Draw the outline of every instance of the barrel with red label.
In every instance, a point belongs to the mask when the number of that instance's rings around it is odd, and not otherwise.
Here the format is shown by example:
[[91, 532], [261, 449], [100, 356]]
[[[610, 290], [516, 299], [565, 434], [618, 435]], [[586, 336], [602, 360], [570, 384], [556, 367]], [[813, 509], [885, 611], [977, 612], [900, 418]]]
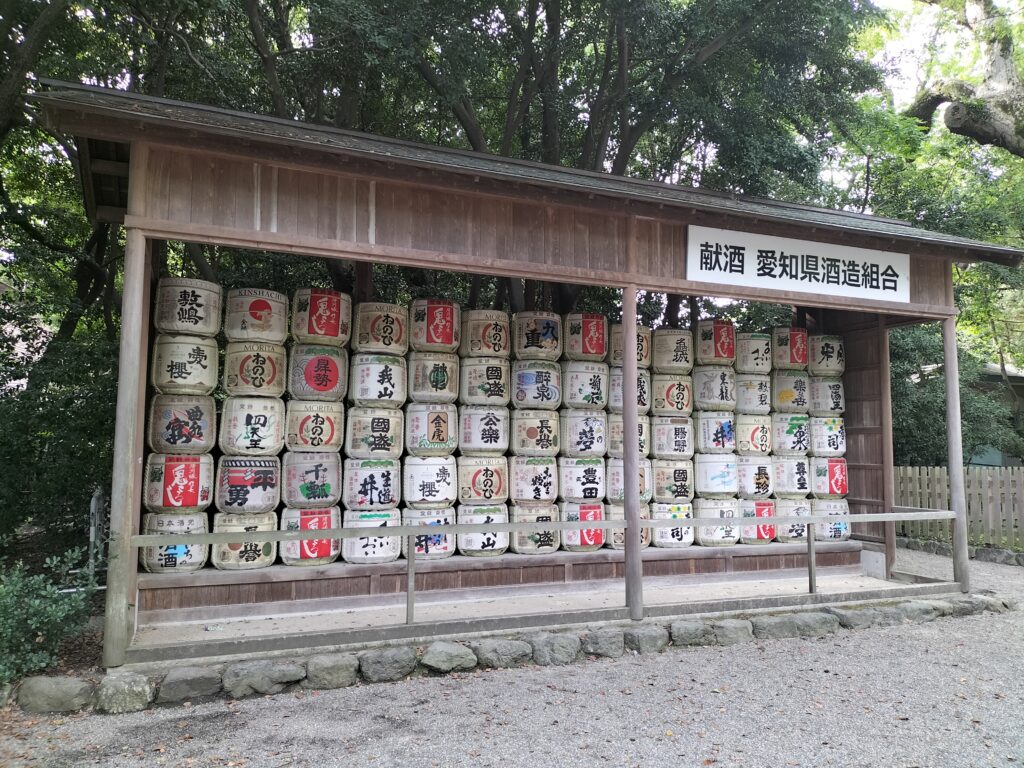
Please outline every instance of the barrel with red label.
[[791, 327], [775, 327], [772, 333], [772, 356], [773, 370], [806, 370], [808, 363], [808, 333], [805, 328]]
[[348, 355], [345, 349], [319, 344], [297, 344], [292, 348], [289, 360], [288, 393], [293, 398], [311, 401], [329, 401], [336, 402], [344, 399], [348, 388]]
[[163, 512], [167, 511], [197, 513], [206, 509], [213, 502], [215, 477], [213, 457], [208, 454], [198, 455], [173, 455], [152, 453], [147, 457], [145, 469], [144, 496], [144, 506], [152, 512]]
[[[584, 528], [577, 530], [567, 530], [563, 532], [562, 545], [565, 550], [571, 552], [593, 552], [598, 550], [604, 545], [606, 538], [606, 530], [598, 528]], [[600, 502], [563, 502], [559, 505], [561, 520], [567, 522], [592, 522], [605, 520], [605, 505]]]
[[348, 344], [351, 333], [351, 297], [346, 294], [326, 288], [301, 288], [295, 292], [292, 303], [292, 335], [297, 343], [323, 344], [342, 347]]
[[410, 343], [413, 350], [424, 352], [453, 352], [460, 346], [461, 336], [461, 312], [458, 304], [449, 300], [439, 299], [415, 299], [410, 308], [411, 322]]
[[[319, 538], [301, 540], [281, 541], [280, 546], [281, 561], [287, 565], [300, 566], [313, 566], [324, 565], [334, 562], [339, 556], [341, 549], [341, 539]], [[335, 506], [330, 507], [301, 509], [285, 507], [281, 513], [280, 530], [312, 532], [340, 528], [342, 520], [340, 507]]]
[[595, 313], [577, 313], [565, 314], [563, 327], [565, 335], [564, 356], [567, 360], [601, 362], [608, 355], [609, 346], [608, 321], [603, 315]]
[[740, 543], [754, 545], [771, 543], [776, 535], [776, 527], [769, 522], [775, 515], [775, 501], [770, 499], [739, 499], [740, 516], [744, 518], [756, 518], [757, 522], [753, 525], [745, 525], [741, 526]]
[[225, 303], [224, 334], [229, 341], [245, 342], [264, 342], [274, 344], [284, 344], [288, 333], [288, 299], [285, 294], [264, 288], [240, 288], [227, 291]]
[[734, 364], [736, 355], [735, 332], [735, 327], [732, 322], [726, 320], [712, 319], [698, 320], [696, 335], [696, 364], [701, 365], [721, 365], [730, 366]]

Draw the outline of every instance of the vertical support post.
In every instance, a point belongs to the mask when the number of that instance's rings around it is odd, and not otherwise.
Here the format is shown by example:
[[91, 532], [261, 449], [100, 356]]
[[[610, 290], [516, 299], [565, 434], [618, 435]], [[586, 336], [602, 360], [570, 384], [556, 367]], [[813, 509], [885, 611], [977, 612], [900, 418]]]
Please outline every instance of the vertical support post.
[[[626, 603], [632, 620], [641, 621], [644, 615], [643, 594], [643, 570], [641, 553], [639, 465], [639, 427], [637, 393], [637, 317], [636, 286], [631, 284], [622, 288], [623, 388], [623, 450], [625, 541], [625, 575]], [[627, 238], [627, 259], [632, 270], [635, 259], [635, 221], [632, 216], [627, 218], [626, 234]]]
[[948, 468], [950, 484], [950, 504], [957, 517], [953, 520], [953, 560], [954, 580], [958, 582], [962, 591], [966, 593], [970, 588], [968, 565], [967, 514], [961, 424], [961, 416], [956, 329], [955, 317], [948, 317], [943, 322], [944, 358], [944, 369], [946, 396], [948, 453]]
[[406, 564], [407, 568], [406, 579], [406, 624], [414, 624], [415, 594], [415, 535], [410, 535], [406, 537], [407, 547], [406, 551], [407, 553]]
[[[888, 513], [892, 512], [895, 500], [894, 459], [891, 378], [889, 335], [886, 316], [880, 314], [878, 334], [881, 425], [883, 512]], [[884, 525], [885, 559], [885, 574], [887, 579], [891, 578], [896, 558], [896, 521], [886, 521]]]
[[809, 523], [806, 527], [808, 567], [808, 576], [809, 594], [816, 594], [816, 541], [815, 537], [816, 527], [816, 523]]

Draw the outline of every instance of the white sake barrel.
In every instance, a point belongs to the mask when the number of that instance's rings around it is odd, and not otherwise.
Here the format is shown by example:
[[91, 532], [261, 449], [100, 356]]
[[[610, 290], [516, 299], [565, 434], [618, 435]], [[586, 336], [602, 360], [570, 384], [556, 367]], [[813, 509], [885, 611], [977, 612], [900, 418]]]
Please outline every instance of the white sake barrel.
[[509, 404], [511, 394], [510, 367], [508, 360], [500, 358], [473, 357], [460, 360], [460, 385], [459, 392], [460, 402], [464, 405], [505, 406]]
[[846, 436], [844, 419], [840, 417], [828, 417], [824, 418], [810, 417], [810, 455], [818, 457], [839, 457], [846, 454]]
[[[272, 566], [277, 556], [277, 542], [261, 541], [246, 541], [227, 544], [212, 544], [210, 561], [217, 570], [252, 570]], [[277, 515], [275, 511], [251, 514], [219, 513], [213, 514], [213, 533], [237, 533], [274, 532], [277, 527]]]
[[739, 514], [739, 505], [737, 499], [719, 498], [698, 498], [695, 502], [695, 517], [700, 518], [721, 518], [722, 524], [718, 526], [698, 526], [695, 532], [695, 540], [697, 544], [704, 546], [728, 546], [738, 544], [740, 530], [737, 521]]
[[461, 336], [461, 309], [457, 303], [443, 299], [417, 299], [412, 302], [410, 309], [410, 343], [413, 350], [424, 352], [454, 352], [459, 348]]
[[[804, 499], [788, 499], [778, 498], [775, 504], [775, 513], [777, 517], [806, 517], [811, 515], [810, 502]], [[787, 524], [777, 524], [776, 529], [776, 540], [783, 543], [790, 543], [796, 541], [806, 541], [807, 524], [789, 523]]]
[[[607, 460], [606, 467], [606, 500], [610, 503], [622, 503], [625, 499], [625, 483], [624, 462], [623, 458], [612, 458]], [[639, 498], [642, 503], [650, 502], [653, 495], [653, 468], [650, 459], [639, 459]]]
[[286, 506], [297, 508], [320, 508], [338, 505], [342, 494], [342, 461], [339, 453], [335, 452], [316, 453], [312, 452], [286, 452], [282, 461], [284, 481], [282, 493], [282, 500]]
[[652, 417], [651, 422], [653, 452], [654, 458], [671, 460], [682, 459], [692, 459], [695, 449], [694, 428], [692, 419], [687, 417]]
[[563, 501], [585, 502], [604, 499], [606, 492], [606, 479], [605, 460], [601, 458], [583, 458], [559, 457], [558, 462], [559, 477], [558, 482], [559, 499]]
[[[845, 521], [837, 521], [835, 522], [820, 522], [815, 524], [815, 538], [819, 541], [844, 541], [850, 538], [850, 525]], [[811, 511], [813, 516], [831, 515], [840, 516], [845, 516], [849, 514], [848, 502], [844, 499], [811, 499]]]
[[702, 365], [732, 366], [735, 361], [735, 328], [732, 322], [725, 320], [706, 319], [698, 321], [696, 336], [696, 364]]
[[737, 457], [732, 454], [697, 454], [694, 459], [695, 471], [695, 489], [698, 496], [708, 498], [735, 497], [738, 491], [738, 468]]
[[455, 456], [433, 457], [424, 457], [406, 456], [403, 460], [402, 494], [405, 506], [415, 509], [438, 509], [452, 506], [458, 498], [458, 468]]
[[224, 359], [223, 386], [229, 396], [251, 396], [280, 397], [285, 393], [287, 370], [287, 354], [284, 346], [257, 342], [231, 342], [226, 345]]
[[561, 317], [556, 313], [540, 311], [515, 312], [512, 319], [513, 329], [513, 349], [516, 359], [530, 359], [556, 361], [560, 358], [562, 349], [562, 338]]
[[343, 466], [342, 491], [342, 502], [347, 511], [389, 510], [398, 506], [401, 497], [402, 479], [401, 463], [399, 459], [345, 459]]
[[601, 362], [607, 356], [609, 349], [608, 321], [603, 315], [595, 313], [569, 313], [564, 318], [563, 324], [565, 336], [564, 355], [567, 360]]
[[210, 452], [216, 441], [216, 407], [214, 399], [209, 396], [185, 395], [156, 395], [151, 402], [149, 412], [148, 444], [151, 450], [158, 453], [196, 455]]
[[753, 415], [740, 413], [736, 415], [735, 427], [736, 435], [736, 449], [738, 454], [750, 456], [767, 456], [772, 450], [772, 418], [767, 415]]
[[364, 459], [379, 458], [397, 459], [402, 456], [404, 445], [404, 415], [401, 410], [388, 408], [349, 408], [346, 420], [344, 451], [347, 457]]
[[658, 416], [690, 416], [693, 406], [693, 381], [691, 376], [682, 374], [661, 374], [655, 373], [652, 377], [652, 403], [651, 414]]
[[[624, 429], [622, 413], [608, 413], [608, 457], [623, 458]], [[649, 457], [651, 441], [650, 437], [651, 429], [649, 417], [640, 415], [638, 419], [638, 451], [641, 458]]]
[[560, 419], [558, 411], [542, 410], [524, 410], [514, 409], [512, 413], [510, 448], [513, 454], [523, 456], [558, 456], [560, 440]]
[[737, 386], [736, 375], [732, 368], [720, 366], [698, 366], [693, 369], [692, 375], [693, 381], [694, 402], [697, 410], [720, 411], [731, 411], [735, 409], [737, 401]]
[[356, 306], [352, 347], [355, 352], [383, 354], [403, 356], [407, 353], [409, 345], [409, 310], [404, 305], [372, 302], [374, 303], [361, 303]]
[[154, 325], [161, 334], [187, 334], [206, 337], [215, 336], [220, 329], [221, 319], [222, 290], [220, 285], [202, 280], [187, 278], [161, 278], [158, 283], [157, 292], [154, 304]]
[[[282, 562], [287, 565], [304, 566], [314, 566], [330, 564], [338, 558], [341, 550], [341, 539], [306, 539], [280, 542], [280, 553]], [[285, 507], [281, 513], [280, 531], [311, 531], [341, 528], [342, 522], [341, 510], [336, 506], [322, 508], [300, 509]]]
[[[599, 550], [604, 544], [606, 538], [605, 529], [582, 529], [580, 530], [567, 530], [563, 532], [562, 545], [566, 551], [575, 552], [590, 552]], [[561, 502], [559, 506], [561, 520], [567, 522], [604, 521], [604, 504], [599, 502], [587, 502], [583, 503], [567, 502]]]
[[768, 374], [772, 368], [772, 334], [764, 333], [745, 332], [736, 334], [736, 358], [735, 369], [737, 373], [748, 374]]
[[509, 499], [509, 466], [507, 457], [477, 457], [463, 456], [458, 459], [458, 500], [461, 505], [488, 505], [503, 504]]
[[773, 411], [785, 413], [809, 413], [809, 378], [807, 372], [795, 370], [777, 370], [772, 373], [772, 401]]
[[[776, 527], [769, 522], [759, 522], [753, 525], [742, 525], [740, 535], [740, 543], [753, 545], [770, 543], [776, 537]], [[775, 516], [775, 500], [769, 499], [739, 499], [740, 516], [744, 518], [753, 518], [769, 520]]]
[[845, 458], [822, 458], [816, 457], [810, 459], [811, 473], [811, 492], [814, 497], [820, 499], [834, 499], [841, 498], [847, 495], [849, 491], [848, 472], [847, 464]]
[[448, 403], [414, 403], [407, 404], [405, 411], [405, 445], [408, 452], [415, 456], [439, 456], [452, 455], [458, 446], [458, 417], [456, 405]]
[[[555, 553], [561, 546], [561, 532], [541, 529], [533, 531], [520, 531], [510, 534], [509, 548], [513, 553], [528, 555]], [[514, 504], [510, 506], [510, 523], [546, 523], [560, 520], [558, 505], [550, 504]]]
[[604, 411], [577, 409], [565, 409], [560, 413], [561, 451], [562, 455], [570, 457], [603, 457], [607, 450], [607, 417]]
[[811, 376], [809, 380], [809, 411], [811, 415], [823, 417], [830, 416], [841, 416], [845, 410], [845, 392], [842, 378], [831, 378]]
[[[638, 369], [636, 389], [637, 393], [638, 414], [645, 415], [650, 411], [651, 403], [651, 375], [649, 369]], [[608, 411], [621, 413], [623, 409], [623, 369], [619, 367], [611, 367]]]
[[545, 361], [519, 360], [513, 364], [511, 372], [511, 402], [514, 407], [548, 410], [557, 410], [562, 401], [561, 367], [558, 363]]
[[772, 450], [775, 455], [784, 456], [806, 456], [810, 447], [809, 417], [803, 414], [774, 413], [771, 418], [772, 422]]
[[606, 363], [568, 360], [561, 363], [563, 405], [572, 408], [605, 408], [608, 402], [610, 381], [610, 370]]
[[678, 328], [659, 328], [652, 333], [652, 366], [655, 373], [676, 374], [690, 374], [694, 363], [694, 351], [693, 334], [690, 329]]
[[288, 334], [288, 299], [285, 294], [263, 288], [239, 288], [227, 291], [225, 303], [224, 324], [224, 332], [228, 341], [243, 342], [262, 342], [274, 344], [284, 344]]
[[188, 395], [208, 395], [216, 388], [218, 381], [218, 347], [215, 339], [181, 335], [158, 335], [154, 343], [150, 371], [150, 381], [158, 392], [165, 394]]
[[343, 442], [345, 423], [344, 405], [340, 402], [333, 402], [290, 400], [286, 407], [286, 429], [285, 444], [289, 451], [310, 451], [319, 452], [340, 451]]
[[347, 351], [341, 348], [321, 345], [297, 344], [292, 348], [289, 358], [288, 392], [291, 398], [305, 400], [342, 401], [347, 393], [349, 378]]
[[768, 456], [756, 456], [743, 455], [737, 456], [738, 494], [741, 499], [767, 499], [773, 494], [773, 465], [772, 458]]
[[[608, 548], [621, 550], [626, 548], [626, 528], [621, 528], [608, 529], [605, 544]], [[620, 504], [609, 504], [605, 506], [606, 520], [625, 520], [625, 507]], [[651, 528], [640, 528], [640, 548], [647, 548], [651, 542]], [[649, 520], [651, 513], [649, 504], [643, 503], [639, 505], [638, 516], [640, 520]]]
[[553, 503], [559, 494], [557, 459], [553, 457], [514, 456], [509, 459], [509, 468], [511, 487], [510, 496], [513, 503], [530, 504]]
[[278, 454], [284, 446], [286, 413], [284, 401], [279, 398], [259, 397], [229, 397], [224, 401], [219, 432], [218, 446], [225, 455], [252, 456], [272, 456]]
[[[637, 368], [650, 368], [652, 360], [652, 332], [650, 328], [641, 325], [637, 327], [636, 348]], [[611, 327], [609, 364], [613, 366], [624, 366], [624, 358], [623, 325], [614, 323]]]
[[733, 453], [736, 449], [735, 416], [732, 412], [701, 411], [696, 414], [695, 420], [697, 439], [697, 453], [720, 454]]
[[[694, 541], [694, 528], [681, 526], [676, 527], [660, 527], [652, 529], [652, 543], [654, 547], [673, 548], [680, 548], [692, 545]], [[651, 519], [656, 520], [689, 520], [693, 518], [693, 506], [689, 503], [655, 503], [650, 504]]]
[[805, 328], [791, 327], [775, 327], [772, 332], [773, 370], [806, 370], [808, 363], [808, 333]]
[[508, 313], [496, 310], [467, 310], [462, 313], [462, 330], [459, 354], [462, 358], [475, 357], [498, 357], [507, 359], [511, 352], [511, 326]]
[[694, 498], [694, 466], [691, 460], [674, 460], [656, 459], [652, 461], [653, 485], [653, 501], [657, 503], [672, 504], [688, 503]]
[[[208, 556], [208, 544], [172, 544], [168, 545], [143, 547], [139, 549], [139, 562], [146, 571], [152, 573], [181, 573], [195, 571], [202, 568], [206, 563]], [[167, 534], [193, 534], [200, 535], [208, 532], [207, 514], [201, 512], [176, 512], [172, 513], [149, 513], [142, 516], [142, 535]]]
[[[457, 534], [457, 548], [459, 553], [465, 556], [484, 557], [503, 555], [509, 546], [509, 532], [495, 531], [480, 533]], [[489, 506], [458, 506], [456, 518], [459, 524], [476, 525], [485, 525], [493, 523], [507, 523], [509, 519], [507, 506], [503, 503]]]
[[352, 356], [348, 397], [357, 406], [369, 408], [401, 408], [407, 398], [407, 372], [404, 358], [391, 355], [362, 353]]
[[736, 379], [736, 412], [756, 415], [768, 415], [771, 410], [771, 380], [769, 375], [749, 374], [737, 374]]
[[347, 345], [351, 334], [352, 311], [350, 295], [323, 288], [299, 288], [293, 295], [291, 332], [296, 343], [324, 344], [343, 347]]
[[[401, 536], [367, 536], [357, 538], [347, 538], [342, 541], [342, 559], [346, 562], [354, 564], [367, 564], [391, 562], [397, 560], [401, 552]], [[376, 510], [346, 510], [343, 514], [343, 528], [375, 529], [401, 526], [401, 514], [397, 508]]]
[[409, 399], [414, 402], [429, 403], [454, 403], [459, 397], [459, 359], [456, 355], [430, 352], [411, 352], [407, 359], [407, 388]]
[[[456, 553], [456, 535], [452, 533], [429, 533], [427, 529], [432, 526], [456, 524], [455, 508], [449, 508], [437, 510], [425, 509], [402, 509], [403, 524], [407, 526], [424, 526], [425, 532], [414, 537], [413, 547], [416, 560], [444, 559]], [[408, 538], [402, 536], [402, 556], [409, 558]]]
[[774, 493], [778, 499], [804, 499], [810, 492], [810, 468], [809, 459], [805, 457], [785, 456], [774, 456], [772, 460]]
[[810, 374], [814, 376], [827, 377], [835, 377], [842, 376], [845, 371], [845, 344], [842, 336], [834, 335], [815, 334], [809, 337], [808, 368]]
[[481, 406], [472, 405], [459, 407], [459, 441], [461, 455], [504, 455], [509, 448], [510, 440], [510, 410], [505, 406]]
[[215, 503], [218, 510], [223, 513], [238, 514], [258, 514], [275, 511], [281, 499], [281, 462], [277, 456], [257, 458], [230, 456], [222, 456], [217, 463]]
[[200, 512], [206, 509], [214, 499], [214, 484], [215, 478], [213, 457], [208, 454], [198, 455], [173, 455], [152, 453], [146, 458], [144, 506], [152, 512], [172, 511], [186, 513]]

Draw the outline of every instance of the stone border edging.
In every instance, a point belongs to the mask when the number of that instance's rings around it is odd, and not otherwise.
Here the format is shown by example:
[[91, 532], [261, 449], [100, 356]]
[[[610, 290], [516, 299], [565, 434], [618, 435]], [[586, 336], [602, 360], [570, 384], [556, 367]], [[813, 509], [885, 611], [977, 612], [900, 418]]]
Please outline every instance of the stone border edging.
[[[1017, 552], [1009, 550], [985, 546], [977, 547], [969, 546], [968, 551], [969, 558], [982, 562], [988, 562], [1005, 565], [1024, 566], [1024, 552]], [[944, 556], [952, 557], [952, 544], [947, 542], [908, 537], [898, 536], [896, 540], [897, 547]]]

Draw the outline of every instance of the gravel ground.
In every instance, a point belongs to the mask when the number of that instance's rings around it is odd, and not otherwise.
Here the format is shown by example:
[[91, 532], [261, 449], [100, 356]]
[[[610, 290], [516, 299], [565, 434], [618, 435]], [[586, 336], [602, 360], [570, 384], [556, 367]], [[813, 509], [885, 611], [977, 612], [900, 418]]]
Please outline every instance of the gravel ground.
[[[563, 668], [529, 668], [472, 673], [331, 691], [159, 709], [122, 716], [87, 715], [33, 719], [11, 712], [0, 723], [0, 766], [235, 766], [253, 768], [288, 766], [502, 766], [672, 766], [1016, 766], [1024, 762], [1024, 610], [846, 633], [822, 640], [757, 641], [732, 648], [671, 649], [660, 655], [594, 661]], [[973, 590], [989, 589], [1024, 600], [1024, 568], [972, 562]], [[948, 577], [949, 559], [901, 549], [900, 568]]]

